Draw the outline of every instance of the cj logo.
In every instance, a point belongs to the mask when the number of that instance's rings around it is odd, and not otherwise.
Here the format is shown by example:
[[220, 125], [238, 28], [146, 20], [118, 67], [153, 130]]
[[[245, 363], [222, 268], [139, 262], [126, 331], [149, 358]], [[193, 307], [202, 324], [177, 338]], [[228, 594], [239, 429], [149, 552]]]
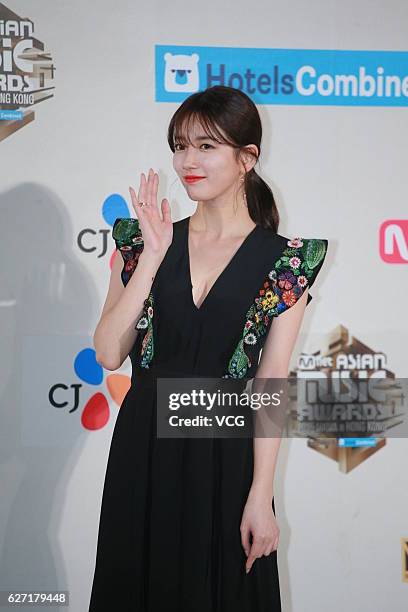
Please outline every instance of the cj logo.
[[[111, 238], [111, 229], [103, 228], [98, 229], [88, 228], [83, 228], [79, 233], [77, 237], [77, 243], [80, 250], [86, 253], [97, 253], [97, 258], [102, 258], [107, 252], [109, 247], [113, 248], [110, 261], [110, 265], [112, 268], [113, 259], [116, 253], [114, 244]], [[129, 218], [130, 216], [128, 205], [126, 201], [120, 194], [115, 193], [108, 196], [102, 204], [102, 216], [105, 222], [112, 228], [117, 217]]]
[[164, 89], [168, 92], [196, 92], [199, 88], [199, 76], [198, 67], [199, 55], [195, 53], [188, 55], [177, 54], [177, 55], [167, 52], [164, 56], [165, 63], [164, 80]]
[[[75, 383], [68, 385], [64, 383], [57, 383], [49, 389], [49, 400], [52, 406], [59, 409], [68, 409], [69, 413], [75, 412], [81, 405], [81, 390], [84, 383], [97, 386], [101, 385], [104, 379], [104, 370], [96, 360], [95, 350], [91, 348], [86, 348], [79, 352], [74, 361], [74, 371], [82, 383]], [[109, 420], [110, 416], [109, 404], [105, 393], [97, 391], [90, 398], [82, 410], [81, 421], [85, 429], [94, 430], [103, 428]], [[78, 235], [77, 240], [80, 250], [87, 253], [98, 252], [98, 258], [103, 257], [107, 252], [111, 233], [111, 229], [104, 228], [97, 230], [90, 228], [83, 228]], [[117, 217], [129, 218], [130, 214], [126, 200], [119, 194], [114, 193], [108, 196], [102, 204], [102, 218], [112, 228]], [[108, 395], [119, 407], [130, 387], [130, 378], [126, 375], [113, 373], [108, 375], [105, 380]], [[113, 259], [117, 254], [112, 241], [113, 251], [110, 258], [110, 268], [112, 268]]]
[[[81, 405], [81, 391], [83, 383], [99, 387], [104, 379], [103, 369], [97, 361], [94, 349], [90, 348], [85, 348], [78, 353], [74, 360], [74, 369], [75, 373], [82, 383], [56, 383], [49, 390], [49, 401], [54, 408], [67, 410], [71, 413], [75, 412]], [[105, 380], [107, 392], [97, 391], [91, 395], [82, 410], [81, 417], [81, 422], [84, 428], [90, 430], [97, 430], [103, 428], [109, 420], [110, 412], [107, 394], [117, 406], [121, 405], [126, 394], [130, 387], [130, 378], [126, 375], [113, 373], [108, 375]]]
[[387, 263], [408, 263], [408, 220], [399, 220], [394, 219], [383, 222], [380, 228], [380, 255], [383, 261]]

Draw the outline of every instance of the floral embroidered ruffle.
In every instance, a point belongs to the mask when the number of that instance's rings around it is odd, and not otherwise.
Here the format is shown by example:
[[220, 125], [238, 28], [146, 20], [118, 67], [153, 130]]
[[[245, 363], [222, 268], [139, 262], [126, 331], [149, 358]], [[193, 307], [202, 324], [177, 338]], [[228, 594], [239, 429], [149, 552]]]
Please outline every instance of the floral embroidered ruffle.
[[[117, 249], [120, 250], [124, 263], [121, 275], [122, 283], [126, 286], [138, 264], [139, 257], [144, 247], [144, 243], [138, 220], [134, 218], [117, 218], [112, 229], [112, 236], [116, 244]], [[135, 326], [136, 329], [144, 332], [141, 348], [141, 359], [140, 366], [148, 368], [154, 354], [153, 324], [154, 304], [154, 298], [151, 290], [149, 295], [145, 300], [143, 306], [143, 311]]]
[[[254, 301], [247, 312], [242, 335], [229, 362], [227, 371], [222, 378], [244, 378], [252, 364], [251, 351], [266, 333], [272, 318], [278, 316], [295, 304], [302, 295], [306, 287], [312, 286], [322, 265], [327, 252], [328, 241], [324, 239], [316, 239], [294, 238], [287, 241], [286, 246], [265, 279]], [[313, 297], [308, 294], [307, 305]]]
[[[231, 358], [223, 378], [243, 378], [251, 367], [253, 359], [251, 354], [259, 345], [260, 340], [267, 332], [272, 319], [293, 306], [302, 295], [305, 289], [312, 286], [322, 266], [327, 253], [328, 241], [324, 239], [294, 238], [286, 241], [286, 246], [267, 275], [258, 293], [246, 314], [242, 334]], [[126, 286], [136, 267], [144, 245], [138, 220], [131, 218], [117, 218], [113, 226], [112, 235], [124, 261], [124, 266], [121, 274], [122, 282]], [[154, 298], [151, 290], [148, 297], [144, 302], [143, 311], [134, 328], [145, 332], [142, 340], [140, 365], [147, 369], [154, 355], [153, 321], [154, 309]], [[307, 303], [313, 298], [309, 292]]]

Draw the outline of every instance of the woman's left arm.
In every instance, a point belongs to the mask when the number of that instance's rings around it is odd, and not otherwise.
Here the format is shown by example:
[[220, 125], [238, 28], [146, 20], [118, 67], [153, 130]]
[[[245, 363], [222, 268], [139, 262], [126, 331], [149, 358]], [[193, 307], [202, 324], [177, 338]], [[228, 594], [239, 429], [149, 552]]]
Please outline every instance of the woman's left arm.
[[[278, 547], [279, 530], [272, 507], [273, 489], [273, 483], [281, 437], [260, 437], [254, 436], [254, 464], [253, 479], [241, 523], [241, 541], [247, 556], [246, 565], [247, 574], [256, 558], [268, 555]], [[296, 304], [273, 320], [272, 324], [267, 336], [253, 383], [252, 390], [256, 387], [257, 379], [287, 379], [290, 361], [302, 322], [307, 302], [308, 289], [306, 288]], [[250, 542], [250, 533], [252, 533], [252, 542]]]

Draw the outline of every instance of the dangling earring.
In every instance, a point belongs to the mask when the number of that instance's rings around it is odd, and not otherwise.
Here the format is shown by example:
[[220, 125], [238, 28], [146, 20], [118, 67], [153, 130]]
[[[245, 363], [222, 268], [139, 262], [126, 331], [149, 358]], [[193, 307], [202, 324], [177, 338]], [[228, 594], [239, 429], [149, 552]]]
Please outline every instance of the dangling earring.
[[245, 174], [243, 174], [242, 176], [241, 174], [240, 182], [243, 187], [243, 192], [244, 204], [247, 205], [247, 200], [246, 195], [244, 182], [245, 180]]

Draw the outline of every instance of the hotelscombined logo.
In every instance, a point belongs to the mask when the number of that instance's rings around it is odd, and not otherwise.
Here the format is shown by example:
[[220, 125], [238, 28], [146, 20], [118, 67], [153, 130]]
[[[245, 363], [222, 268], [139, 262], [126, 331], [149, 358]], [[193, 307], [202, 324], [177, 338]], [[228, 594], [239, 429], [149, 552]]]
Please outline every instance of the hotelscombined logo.
[[20, 17], [2, 3], [0, 3], [0, 141], [6, 138], [35, 119], [35, 112], [31, 109], [34, 105], [47, 99], [53, 97], [53, 83], [55, 68], [50, 53], [44, 50], [44, 45], [34, 34], [34, 23], [29, 19]]
[[[104, 378], [107, 391], [97, 391], [90, 396], [82, 410], [81, 417], [81, 422], [84, 428], [90, 430], [99, 430], [106, 425], [110, 417], [110, 412], [107, 394], [119, 407], [130, 387], [130, 379], [127, 375], [115, 373], [109, 374], [105, 379], [103, 368], [96, 360], [95, 349], [87, 347], [78, 352], [74, 360], [74, 372], [82, 382], [69, 385], [62, 383], [56, 383], [49, 389], [49, 400], [52, 406], [59, 409], [69, 407], [69, 413], [76, 412], [81, 405], [81, 390], [84, 384], [98, 386], [102, 385]], [[72, 405], [66, 398], [67, 391], [73, 394]]]
[[408, 52], [400, 51], [289, 49], [155, 45], [156, 102], [181, 102], [190, 94], [217, 85], [224, 85], [239, 89], [251, 96], [257, 104], [308, 105], [387, 106], [408, 106]]

